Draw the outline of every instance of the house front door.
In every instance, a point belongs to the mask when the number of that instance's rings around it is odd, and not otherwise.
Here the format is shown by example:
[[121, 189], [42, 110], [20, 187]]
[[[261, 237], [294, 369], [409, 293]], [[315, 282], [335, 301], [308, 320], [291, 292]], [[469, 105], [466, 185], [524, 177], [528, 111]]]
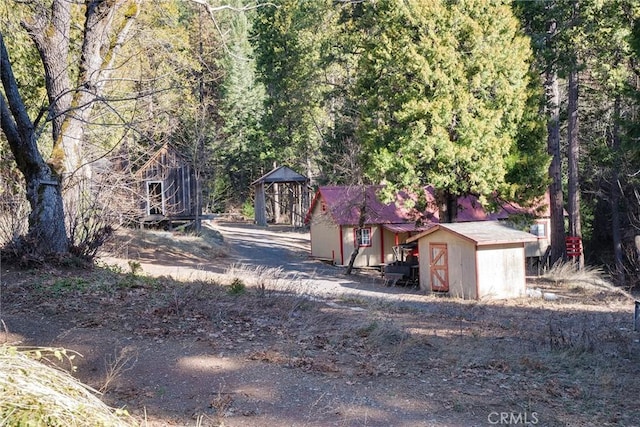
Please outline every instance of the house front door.
[[447, 245], [444, 243], [429, 243], [429, 270], [431, 287], [433, 291], [447, 292], [449, 290], [448, 271], [448, 260]]

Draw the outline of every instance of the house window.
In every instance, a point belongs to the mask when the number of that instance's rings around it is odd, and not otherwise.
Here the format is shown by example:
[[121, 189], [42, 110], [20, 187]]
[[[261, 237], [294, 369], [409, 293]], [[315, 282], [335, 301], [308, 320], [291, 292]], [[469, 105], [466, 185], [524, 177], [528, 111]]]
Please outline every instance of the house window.
[[539, 238], [545, 238], [546, 236], [546, 231], [545, 224], [543, 223], [535, 223], [531, 225], [530, 229], [530, 233], [535, 235]]
[[371, 246], [371, 228], [361, 228], [354, 230], [355, 236], [355, 242], [358, 247], [367, 247]]

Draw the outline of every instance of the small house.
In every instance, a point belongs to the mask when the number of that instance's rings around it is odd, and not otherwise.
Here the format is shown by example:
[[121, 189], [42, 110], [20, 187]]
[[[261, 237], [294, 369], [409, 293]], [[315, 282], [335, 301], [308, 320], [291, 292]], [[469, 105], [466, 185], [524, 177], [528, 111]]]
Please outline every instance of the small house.
[[466, 299], [500, 299], [517, 297], [525, 295], [526, 285], [525, 244], [537, 241], [537, 237], [529, 233], [511, 228], [497, 221], [474, 221], [460, 223], [434, 224], [429, 229], [409, 238], [408, 242], [417, 241], [419, 253], [419, 278], [420, 288], [425, 291], [443, 293]]
[[404, 243], [407, 237], [420, 230], [415, 226], [415, 216], [412, 209], [405, 207], [406, 195], [399, 194], [394, 202], [387, 204], [380, 201], [377, 192], [383, 187], [379, 186], [323, 186], [318, 189], [311, 203], [305, 222], [310, 226], [311, 246], [311, 256], [332, 262], [337, 265], [347, 265], [355, 248], [360, 249], [354, 263], [354, 267], [379, 267], [385, 264], [394, 262], [399, 255], [393, 251], [400, 243]]
[[189, 161], [171, 145], [165, 144], [147, 160], [147, 162], [134, 174], [138, 187], [139, 201], [138, 203], [141, 223], [153, 222], [195, 220], [201, 213], [201, 205], [199, 193], [199, 188], [194, 169]]

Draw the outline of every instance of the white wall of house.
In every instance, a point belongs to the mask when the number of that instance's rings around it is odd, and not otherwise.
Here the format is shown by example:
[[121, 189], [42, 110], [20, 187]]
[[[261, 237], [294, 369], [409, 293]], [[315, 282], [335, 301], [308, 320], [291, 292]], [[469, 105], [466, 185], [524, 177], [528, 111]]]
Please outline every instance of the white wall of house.
[[541, 219], [536, 219], [531, 227], [530, 232], [538, 236], [538, 240], [535, 242], [525, 243], [525, 251], [526, 257], [542, 257], [551, 243], [550, 236], [550, 218], [543, 218]]

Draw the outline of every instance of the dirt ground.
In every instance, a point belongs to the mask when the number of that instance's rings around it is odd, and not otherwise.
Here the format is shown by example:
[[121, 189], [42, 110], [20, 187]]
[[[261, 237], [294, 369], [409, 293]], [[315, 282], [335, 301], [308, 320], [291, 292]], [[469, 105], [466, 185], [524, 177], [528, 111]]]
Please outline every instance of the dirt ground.
[[[336, 268], [308, 259], [304, 244], [309, 235], [288, 230], [243, 227], [249, 237], [238, 237], [241, 230], [222, 223], [214, 225], [225, 238], [210, 230], [204, 238], [132, 231], [111, 245], [100, 267], [85, 270], [54, 268], [29, 272], [2, 265], [0, 304], [0, 342], [23, 346], [62, 347], [79, 352], [76, 376], [102, 393], [103, 400], [113, 407], [124, 407], [144, 426], [483, 426], [511, 424], [549, 426], [640, 426], [640, 334], [633, 330], [633, 300], [587, 281], [531, 281], [534, 297], [508, 301], [468, 301], [424, 295], [413, 289], [384, 287], [376, 274], [366, 271], [346, 280]], [[264, 251], [274, 265], [263, 266], [250, 262]], [[288, 252], [274, 253], [276, 239]]]

